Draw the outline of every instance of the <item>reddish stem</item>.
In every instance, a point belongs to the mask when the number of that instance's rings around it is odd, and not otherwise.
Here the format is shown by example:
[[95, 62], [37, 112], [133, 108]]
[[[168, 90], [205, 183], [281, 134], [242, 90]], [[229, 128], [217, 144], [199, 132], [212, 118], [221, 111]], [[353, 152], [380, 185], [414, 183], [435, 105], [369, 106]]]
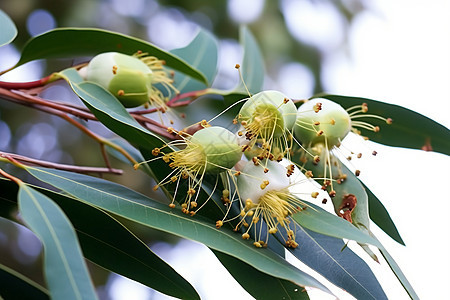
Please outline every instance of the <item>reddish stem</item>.
[[50, 82], [51, 82], [51, 78], [55, 76], [52, 74], [50, 75], [35, 81], [25, 82], [8, 82], [0, 81], [0, 86], [1, 88], [10, 89], [30, 89], [43, 86], [44, 85]]
[[[188, 98], [196, 98], [206, 93], [208, 89], [204, 89], [204, 90], [193, 91], [180, 94], [177, 95], [167, 102], [167, 106], [172, 107], [174, 107], [174, 105], [178, 100]], [[175, 105], [175, 106], [179, 106], [180, 105]]]
[[185, 106], [189, 104], [195, 100], [197, 98], [191, 98], [191, 99], [183, 101], [181, 101], [171, 104], [170, 107], [176, 107]]
[[[15, 93], [11, 91], [4, 89], [0, 88], [0, 95], [3, 95], [5, 100], [11, 100], [14, 102], [24, 105], [29, 106], [42, 111], [55, 115], [62, 118], [73, 125], [98, 142], [102, 145], [107, 144], [115, 149], [121, 153], [131, 161], [129, 162], [135, 163], [135, 161], [126, 151], [119, 147], [115, 147], [115, 145], [110, 143], [106, 140], [100, 136], [91, 131], [65, 113], [68, 109], [72, 114], [85, 119], [97, 120], [93, 115], [82, 111], [78, 111], [64, 106], [47, 101], [38, 97], [29, 95], [24, 93]], [[109, 161], [104, 161], [107, 163]]]
[[23, 156], [15, 154], [3, 152], [0, 152], [0, 157], [3, 157], [9, 160], [16, 165], [20, 165], [20, 162], [29, 165], [39, 166], [56, 169], [70, 171], [80, 173], [109, 173], [121, 175], [123, 171], [119, 169], [108, 168], [94, 167], [78, 166], [63, 164], [55, 163], [47, 161], [44, 161]]
[[175, 140], [179, 138], [174, 134], [168, 132], [167, 129], [162, 129], [164, 128], [152, 126], [152, 124], [146, 123], [144, 123], [144, 125], [147, 129], [160, 136], [164, 137], [169, 140]]
[[13, 176], [8, 173], [7, 173], [1, 169], [0, 170], [0, 175], [1, 175], [6, 178], [14, 182], [18, 185], [20, 186], [23, 182], [19, 179]]
[[100, 145], [101, 151], [101, 155], [102, 153], [103, 158], [108, 169], [112, 169], [110, 161], [108, 156], [107, 153], [106, 149], [105, 144], [101, 143]]
[[30, 106], [36, 105], [40, 105], [54, 109], [60, 111], [71, 114], [86, 120], [97, 120], [94, 115], [90, 113], [85, 111], [81, 108], [72, 107], [50, 101], [18, 91], [11, 91], [4, 89], [0, 87], [0, 95], [5, 96], [6, 100], [12, 100], [15, 102], [22, 104], [26, 104]]
[[[194, 91], [193, 91], [177, 95], [170, 100], [165, 104], [169, 107], [175, 107], [184, 106], [189, 104], [197, 98], [202, 95], [206, 94], [207, 89], [202, 90]], [[142, 115], [157, 112], [163, 110], [160, 108], [152, 108], [148, 109], [130, 112], [130, 114], [137, 115]], [[184, 101], [176, 102], [181, 99], [185, 99], [186, 98], [192, 98]]]
[[135, 115], [140, 115], [153, 113], [159, 111], [157, 110], [162, 110], [159, 108], [152, 108], [148, 109], [142, 110], [130, 112], [130, 114]]

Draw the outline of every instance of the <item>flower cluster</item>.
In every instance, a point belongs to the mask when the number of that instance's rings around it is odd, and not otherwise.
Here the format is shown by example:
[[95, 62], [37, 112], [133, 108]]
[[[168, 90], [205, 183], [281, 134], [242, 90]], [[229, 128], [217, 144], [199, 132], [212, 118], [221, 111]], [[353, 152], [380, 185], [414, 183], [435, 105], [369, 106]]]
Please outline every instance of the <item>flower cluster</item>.
[[[299, 182], [291, 177], [294, 172], [301, 173], [304, 182], [318, 178], [308, 169], [309, 163], [322, 165], [325, 172], [319, 176], [323, 181], [322, 190], [328, 190], [330, 198], [335, 195], [332, 183], [345, 181], [345, 175], [340, 172], [338, 161], [332, 154], [332, 150], [338, 148], [343, 140], [350, 131], [357, 132], [357, 127], [378, 131], [377, 127], [356, 120], [367, 111], [367, 105], [363, 104], [358, 109], [354, 107], [347, 111], [337, 104], [327, 99], [313, 99], [296, 108], [294, 102], [278, 91], [263, 91], [247, 99], [233, 122], [234, 133], [226, 128], [210, 125], [206, 120], [199, 123], [200, 129], [192, 135], [169, 128], [170, 132], [176, 134], [179, 139], [153, 150], [154, 160], [161, 159], [173, 170], [154, 187], [156, 188], [169, 184], [175, 185], [173, 199], [169, 207], [176, 208], [175, 201], [180, 202], [182, 211], [193, 216], [211, 197], [198, 204], [199, 194], [205, 176], [222, 174], [221, 180], [225, 183], [222, 192], [222, 201], [229, 208], [222, 218], [216, 222], [216, 227], [220, 229], [226, 223], [231, 223], [235, 231], [240, 231], [243, 239], [253, 238], [255, 247], [266, 247], [270, 235], [276, 235], [278, 239], [282, 239], [287, 247], [297, 248], [298, 242], [295, 238], [297, 226], [291, 216], [309, 207], [304, 201], [308, 197], [316, 198], [319, 192], [293, 192], [293, 187]], [[180, 196], [178, 192], [183, 181], [185, 182], [186, 194]], [[230, 215], [230, 209], [233, 205], [238, 208], [238, 213]], [[293, 156], [299, 156], [298, 163], [293, 163]], [[332, 174], [331, 169], [338, 170], [337, 174]], [[392, 121], [385, 119], [388, 124]]]
[[[244, 103], [229, 128], [214, 126], [204, 120], [188, 128], [196, 130], [176, 130], [170, 127], [166, 129], [173, 137], [172, 141], [153, 149], [151, 160], [142, 163], [162, 161], [168, 171], [154, 187], [154, 191], [162, 187], [172, 190], [170, 208], [176, 208], [179, 202], [183, 213], [193, 216], [211, 199], [216, 187], [206, 200], [200, 196], [206, 176], [215, 176], [222, 187], [221, 199], [227, 209], [216, 223], [217, 229], [230, 222], [235, 231], [240, 231], [243, 239], [253, 238], [255, 247], [266, 247], [270, 235], [276, 235], [278, 239], [282, 239], [287, 247], [297, 248], [298, 242], [295, 238], [297, 226], [291, 215], [308, 208], [305, 196], [316, 198], [320, 192], [293, 192], [293, 187], [299, 182], [291, 177], [295, 172], [302, 176], [302, 181], [323, 180], [322, 189], [332, 197], [336, 195], [332, 184], [344, 182], [346, 176], [340, 171], [339, 162], [333, 155], [333, 151], [339, 148], [344, 138], [351, 132], [360, 134], [359, 128], [378, 132], [380, 128], [362, 120], [362, 118], [378, 118], [390, 124], [392, 120], [368, 113], [368, 107], [365, 103], [346, 109], [328, 99], [318, 98], [307, 101], [297, 108], [295, 102], [276, 90], [258, 92], [237, 103]], [[110, 91], [128, 108], [144, 104], [152, 105], [165, 112], [167, 96], [154, 86], [157, 82], [168, 91], [176, 92], [172, 80], [163, 67], [163, 62], [142, 53], [131, 56], [111, 52], [96, 56], [86, 67], [86, 79], [97, 83]], [[313, 165], [320, 165], [321, 170], [317, 176], [311, 170]], [[341, 215], [351, 222], [351, 209]], [[231, 212], [234, 206], [236, 214]]]

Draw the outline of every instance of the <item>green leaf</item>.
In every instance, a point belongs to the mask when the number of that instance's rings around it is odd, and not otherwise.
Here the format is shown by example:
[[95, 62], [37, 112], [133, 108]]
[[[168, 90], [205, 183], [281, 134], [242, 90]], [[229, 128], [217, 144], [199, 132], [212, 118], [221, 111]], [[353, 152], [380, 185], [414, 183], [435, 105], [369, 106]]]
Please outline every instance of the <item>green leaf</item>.
[[10, 43], [14, 40], [17, 35], [17, 29], [14, 23], [11, 19], [4, 11], [0, 10], [0, 29], [1, 27], [0, 34], [0, 47]]
[[18, 198], [19, 210], [23, 219], [30, 228], [40, 239], [44, 245], [45, 265], [45, 274], [49, 289], [50, 294], [53, 299], [97, 299], [97, 297], [81, 252], [75, 232], [69, 220], [57, 205], [49, 198], [22, 183], [19, 188]]
[[392, 125], [387, 125], [384, 121], [375, 119], [367, 119], [369, 123], [380, 126], [380, 132], [374, 132], [362, 129], [362, 135], [369, 137], [370, 140], [387, 145], [415, 149], [430, 148], [434, 151], [450, 155], [450, 130], [444, 126], [418, 113], [403, 107], [365, 98], [322, 94], [313, 97], [321, 97], [329, 99], [338, 103], [345, 108], [364, 103], [367, 103], [369, 109], [368, 113], [378, 115], [384, 117], [389, 117], [393, 119]]
[[[76, 231], [85, 257], [100, 266], [113, 272], [123, 275], [168, 295], [183, 299], [199, 299], [198, 295], [190, 284], [152, 251], [139, 239], [119, 222], [107, 213], [93, 206], [62, 194], [41, 188], [36, 188], [41, 192], [52, 199], [61, 208], [70, 220]], [[13, 197], [17, 195], [17, 185], [4, 179], [0, 179], [0, 190], [12, 191]]]
[[163, 142], [160, 138], [153, 134], [143, 127], [130, 115], [119, 101], [110, 93], [95, 83], [82, 81], [82, 79], [75, 69], [69, 68], [60, 73], [69, 84], [74, 91], [83, 101], [97, 118], [107, 127], [130, 142], [145, 148], [152, 149], [157, 146], [160, 146]]
[[366, 231], [368, 230], [370, 225], [369, 221], [368, 204], [368, 198], [366, 193], [361, 183], [353, 173], [343, 164], [340, 166], [342, 174], [346, 174], [346, 179], [342, 183], [333, 185], [336, 195], [332, 200], [336, 214], [340, 209], [342, 202], [345, 201], [344, 197], [349, 194], [355, 195], [357, 201], [356, 205], [351, 213], [352, 223], [361, 230]]
[[395, 225], [388, 212], [384, 206], [381, 202], [370, 190], [363, 182], [361, 182], [367, 194], [369, 203], [369, 215], [371, 220], [376, 224], [387, 234], [393, 239], [404, 246], [405, 244], [400, 235]]
[[37, 36], [28, 41], [22, 51], [21, 58], [15, 67], [36, 59], [59, 58], [63, 57], [70, 58], [77, 56], [91, 56], [104, 52], [120, 52], [130, 55], [135, 53], [139, 50], [166, 61], [166, 64], [172, 68], [207, 84], [208, 82], [204, 75], [200, 72], [181, 59], [143, 40], [118, 33], [100, 29], [88, 28], [58, 28]]
[[0, 295], [5, 299], [27, 299], [42, 300], [46, 300], [50, 299], [50, 297], [47, 290], [43, 287], [29, 278], [18, 272], [0, 263], [0, 280], [1, 284], [0, 289]]
[[[360, 181], [358, 179], [346, 166], [342, 164], [341, 169], [342, 174], [346, 175], [346, 179], [340, 184], [334, 184], [334, 188], [336, 195], [332, 199], [336, 215], [339, 215], [341, 210], [347, 210], [350, 214], [352, 224], [360, 230], [370, 235], [372, 234], [370, 230], [369, 208], [368, 197], [366, 192]], [[374, 252], [365, 244], [358, 244], [369, 254], [371, 258], [378, 262], [378, 258]], [[354, 208], [351, 200], [356, 199], [356, 202]]]
[[[183, 59], [192, 66], [204, 74], [208, 82], [212, 82], [217, 71], [218, 55], [218, 44], [216, 38], [210, 33], [205, 30], [201, 29], [193, 40], [186, 47], [172, 50], [169, 52]], [[206, 84], [180, 73], [175, 73], [174, 82], [177, 89], [182, 93], [204, 89], [208, 87]]]
[[304, 263], [319, 273], [332, 283], [348, 292], [357, 299], [388, 299], [375, 276], [367, 264], [363, 260], [347, 247], [341, 239], [319, 234], [301, 227], [296, 233], [296, 238], [299, 242], [299, 246], [294, 249], [288, 249], [292, 254]]
[[308, 293], [298, 286], [289, 281], [279, 279], [261, 272], [237, 259], [218, 251], [213, 251], [214, 253], [219, 260], [242, 287], [251, 295], [257, 299], [309, 299]]
[[395, 261], [391, 256], [386, 249], [380, 249], [381, 252], [383, 256], [398, 279], [410, 297], [414, 300], [418, 300], [419, 298], [409, 282], [408, 281], [403, 273], [400, 268]]
[[70, 198], [54, 194], [53, 198], [66, 213], [72, 222], [77, 231], [78, 236], [86, 258], [106, 269], [122, 275], [146, 285], [167, 295], [182, 299], [200, 299], [193, 287], [164, 261], [155, 254], [138, 238], [118, 221], [110, 215], [97, 208], [85, 203]]
[[416, 294], [392, 257], [391, 258], [380, 242], [371, 233], [370, 235], [360, 230], [347, 221], [331, 214], [325, 211], [319, 207], [311, 203], [305, 202], [314, 209], [309, 208], [293, 215], [294, 220], [300, 224], [303, 227], [315, 232], [334, 237], [354, 240], [359, 243], [370, 244], [378, 247], [387, 260], [390, 266], [404, 287], [407, 292], [411, 295]]
[[292, 218], [301, 226], [315, 232], [338, 238], [343, 238], [355, 241], [359, 243], [365, 243], [373, 245], [379, 248], [383, 248], [379, 241], [358, 229], [349, 222], [326, 211], [312, 203], [304, 201], [310, 207], [297, 213], [293, 214]]
[[202, 243], [211, 248], [232, 256], [252, 265], [255, 269], [281, 279], [291, 281], [298, 285], [315, 287], [330, 293], [328, 289], [312, 277], [292, 266], [283, 259], [268, 249], [259, 249], [252, 246], [250, 242], [243, 240], [239, 235], [226, 228], [217, 229], [210, 220], [205, 220], [201, 216], [189, 217], [176, 210], [170, 210], [167, 205], [162, 204], [120, 185], [93, 177], [57, 170], [48, 170], [40, 168], [26, 167], [27, 171], [33, 176], [82, 200], [113, 213], [141, 224]]

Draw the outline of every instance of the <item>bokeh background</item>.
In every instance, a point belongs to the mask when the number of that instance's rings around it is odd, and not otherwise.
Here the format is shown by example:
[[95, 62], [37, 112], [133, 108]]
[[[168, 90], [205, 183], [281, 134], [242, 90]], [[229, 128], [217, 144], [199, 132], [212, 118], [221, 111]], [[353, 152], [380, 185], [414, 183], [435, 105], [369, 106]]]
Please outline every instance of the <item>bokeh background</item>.
[[[366, 97], [404, 106], [429, 117], [446, 126], [450, 127], [450, 4], [449, 0], [272, 0], [185, 1], [127, 0], [90, 0], [68, 1], [1, 0], [0, 6], [16, 23], [20, 33], [13, 44], [0, 48], [0, 70], [10, 67], [18, 60], [21, 48], [29, 38], [56, 27], [95, 27], [108, 29], [148, 40], [167, 50], [184, 46], [194, 37], [200, 26], [210, 31], [219, 39], [219, 71], [213, 86], [221, 88], [232, 88], [240, 80], [233, 66], [241, 61], [242, 53], [238, 40], [239, 25], [246, 24], [255, 36], [263, 52], [267, 75], [264, 88], [280, 90], [293, 99], [305, 99], [319, 92]], [[450, 221], [448, 217], [450, 198], [446, 190], [450, 179], [450, 163], [448, 157], [440, 154], [387, 147], [352, 137], [344, 144], [356, 152], [370, 153], [375, 149], [379, 154], [375, 157], [365, 156], [352, 166], [362, 170], [361, 177], [386, 206], [408, 247], [400, 246], [388, 238], [374, 225], [373, 230], [397, 261], [422, 299], [442, 299], [448, 296], [445, 287], [450, 280], [449, 235]], [[52, 116], [0, 100], [0, 150], [56, 162], [84, 165], [101, 166], [102, 162], [98, 146], [64, 121]], [[204, 299], [252, 299], [231, 277], [207, 249], [201, 245], [134, 225], [133, 231], [193, 284]], [[27, 230], [2, 223], [0, 235], [0, 259], [3, 263], [20, 268], [42, 283], [40, 247], [39, 241]], [[90, 269], [102, 299], [164, 299], [168, 297], [91, 264]], [[1, 77], [5, 81], [24, 81], [35, 80], [78, 62], [74, 60], [52, 60], [32, 62]], [[368, 260], [390, 299], [408, 299], [386, 265], [379, 265]], [[52, 85], [43, 96], [50, 99], [80, 102], [63, 83]], [[147, 194], [148, 176], [110, 176], [114, 180]], [[89, 124], [91, 129], [105, 135], [112, 134], [98, 124]], [[313, 290], [311, 299], [334, 299]], [[342, 299], [353, 299], [340, 290], [332, 289]], [[130, 168], [114, 160], [114, 165], [131, 172]]]

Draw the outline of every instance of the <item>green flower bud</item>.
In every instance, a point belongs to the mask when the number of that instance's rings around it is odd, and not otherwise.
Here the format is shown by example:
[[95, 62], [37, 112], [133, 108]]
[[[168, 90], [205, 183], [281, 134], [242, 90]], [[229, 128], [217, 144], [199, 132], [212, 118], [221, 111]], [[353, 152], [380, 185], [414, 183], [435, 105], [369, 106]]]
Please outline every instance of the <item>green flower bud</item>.
[[[187, 193], [182, 204], [182, 211], [193, 215], [203, 206], [197, 207], [198, 190], [201, 188], [203, 178], [205, 174], [217, 174], [226, 171], [230, 171], [236, 163], [240, 161], [242, 154], [242, 149], [238, 142], [237, 136], [225, 128], [216, 126], [211, 127], [206, 127], [196, 132], [192, 136], [188, 136], [185, 132], [178, 132], [172, 129], [170, 132], [175, 133], [184, 140], [176, 140], [169, 143], [160, 148], [153, 149], [152, 154], [157, 158], [135, 165], [136, 169], [140, 164], [159, 159], [163, 159], [173, 170], [152, 189], [156, 190], [161, 186], [167, 184], [176, 184], [175, 192], [170, 208], [175, 207], [174, 201], [177, 197], [178, 185], [185, 180], [188, 188]], [[164, 148], [170, 148], [169, 152], [165, 153]], [[201, 126], [209, 126], [206, 123]], [[175, 147], [181, 149], [176, 151]]]
[[338, 104], [326, 99], [316, 98], [309, 101], [299, 107], [297, 114], [296, 126], [294, 128], [294, 134], [300, 142], [307, 146], [313, 146], [318, 143], [325, 143], [329, 149], [335, 146], [339, 146], [342, 141], [352, 128], [351, 119], [347, 111]]
[[135, 107], [140, 105], [149, 103], [164, 113], [167, 109], [166, 103], [170, 97], [164, 95], [154, 84], [159, 84], [170, 94], [179, 92], [173, 85], [173, 79], [164, 67], [165, 62], [145, 53], [139, 52], [132, 56], [114, 52], [110, 52], [100, 54], [93, 58], [86, 68], [80, 69], [80, 74], [87, 80], [97, 83], [115, 95], [122, 104], [126, 107]]
[[263, 139], [267, 140], [282, 137], [286, 130], [290, 130], [294, 126], [296, 115], [296, 108], [294, 103], [283, 94], [277, 91], [264, 91], [250, 97], [244, 104], [239, 113], [239, 119], [246, 130], [246, 137], [249, 139]]
[[236, 135], [222, 127], [214, 126], [205, 128], [194, 133], [190, 140], [190, 143], [200, 148], [204, 152], [204, 157], [202, 160], [206, 161], [206, 172], [211, 173], [218, 173], [231, 168], [241, 159], [242, 153], [242, 149], [238, 142]]
[[114, 52], [108, 52], [97, 55], [93, 58], [88, 65], [87, 70], [87, 80], [97, 83], [115, 95], [122, 104], [126, 107], [135, 107], [143, 104], [149, 101], [150, 94], [152, 90], [152, 86], [153, 72], [146, 64], [136, 57]]
[[[292, 132], [291, 131], [295, 123], [296, 115], [297, 111], [294, 103], [280, 92], [274, 91], [263, 91], [251, 97], [245, 102], [240, 111], [238, 118], [244, 130], [238, 132], [238, 135], [248, 140], [245, 151], [251, 151], [258, 159], [268, 158], [271, 160], [281, 160], [286, 154], [289, 158]], [[250, 152], [246, 152], [249, 156]]]

